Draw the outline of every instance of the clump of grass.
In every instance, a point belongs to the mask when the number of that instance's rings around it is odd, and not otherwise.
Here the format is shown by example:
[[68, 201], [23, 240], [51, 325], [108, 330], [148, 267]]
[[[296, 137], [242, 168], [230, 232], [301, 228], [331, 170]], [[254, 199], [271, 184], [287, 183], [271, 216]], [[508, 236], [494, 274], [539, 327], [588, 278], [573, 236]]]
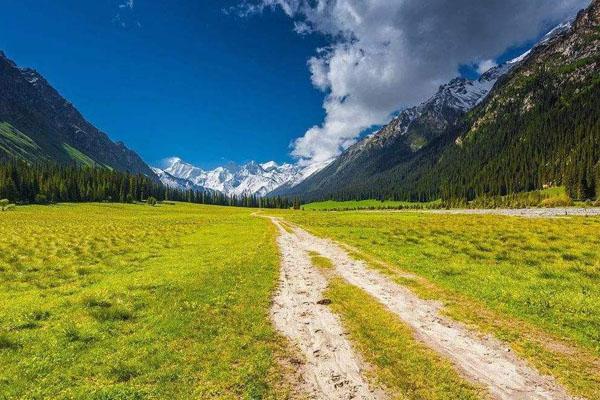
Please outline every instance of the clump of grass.
[[7, 334], [5, 333], [0, 333], [0, 350], [11, 350], [18, 349], [21, 347], [20, 343]]
[[81, 267], [77, 267], [76, 271], [78, 275], [83, 276], [91, 274], [93, 271], [94, 270], [90, 267], [85, 266]]
[[136, 388], [134, 388], [127, 386], [120, 385], [106, 388], [102, 388], [94, 393], [91, 397], [92, 400], [143, 400], [148, 397], [145, 393]]
[[69, 324], [64, 330], [64, 335], [68, 342], [77, 342], [88, 343], [92, 342], [96, 339], [94, 335], [81, 329], [73, 324]]
[[116, 304], [109, 307], [98, 308], [91, 313], [97, 320], [101, 322], [116, 321], [128, 321], [134, 319], [134, 312], [128, 307], [122, 304]]
[[568, 261], [574, 261], [579, 259], [580, 258], [576, 255], [571, 253], [562, 253], [561, 256], [563, 260]]
[[140, 366], [132, 362], [126, 362], [118, 361], [111, 369], [111, 374], [117, 382], [127, 382], [140, 375]]
[[84, 305], [91, 308], [99, 307], [100, 308], [108, 308], [112, 306], [112, 302], [108, 299], [105, 297], [101, 295], [89, 295], [91, 296], [86, 296], [83, 300]]
[[329, 258], [322, 256], [319, 253], [312, 251], [308, 253], [311, 258], [311, 261], [313, 265], [321, 269], [329, 270], [334, 268], [334, 266], [332, 262]]
[[540, 206], [545, 208], [564, 207], [569, 207], [574, 205], [573, 200], [565, 194], [563, 194], [555, 197], [551, 197], [544, 199], [540, 202]]
[[50, 311], [44, 310], [34, 310], [29, 314], [29, 318], [36, 321], [44, 321], [49, 319], [51, 315]]
[[89, 295], [83, 298], [83, 302], [86, 307], [89, 308], [92, 316], [101, 322], [118, 321], [128, 321], [134, 318], [134, 313], [131, 306], [124, 303], [123, 300], [117, 299], [115, 300], [111, 299], [109, 295], [105, 293], [98, 293], [100, 294]]
[[39, 328], [41, 326], [41, 322], [47, 320], [50, 316], [50, 312], [45, 310], [35, 310], [28, 314], [24, 316], [24, 321], [16, 325], [16, 330], [26, 330]]

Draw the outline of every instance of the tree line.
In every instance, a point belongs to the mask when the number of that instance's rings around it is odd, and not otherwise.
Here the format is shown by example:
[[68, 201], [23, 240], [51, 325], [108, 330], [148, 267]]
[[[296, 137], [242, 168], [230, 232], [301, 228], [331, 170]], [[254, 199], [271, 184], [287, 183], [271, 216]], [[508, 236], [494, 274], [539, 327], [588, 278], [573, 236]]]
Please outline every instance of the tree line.
[[161, 201], [178, 201], [201, 204], [244, 207], [269, 208], [288, 208], [296, 206], [298, 202], [279, 197], [271, 198], [263, 198], [256, 196], [228, 196], [216, 191], [181, 190], [168, 187], [150, 177], [121, 172], [105, 168], [98, 168], [75, 165], [64, 165], [51, 162], [41, 162], [30, 164], [16, 158], [0, 162], [0, 199], [5, 199], [18, 204], [42, 204], [62, 202], [109, 202], [130, 203], [138, 201], [146, 201], [149, 197]]

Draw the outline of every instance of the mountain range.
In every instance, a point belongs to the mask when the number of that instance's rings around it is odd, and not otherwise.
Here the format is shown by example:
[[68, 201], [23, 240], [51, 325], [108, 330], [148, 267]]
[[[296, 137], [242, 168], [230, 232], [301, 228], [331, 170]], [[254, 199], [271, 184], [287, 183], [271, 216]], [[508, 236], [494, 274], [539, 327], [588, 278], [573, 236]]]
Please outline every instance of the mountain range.
[[278, 188], [285, 187], [292, 188], [314, 172], [320, 166], [302, 167], [296, 164], [279, 164], [273, 161], [258, 163], [253, 161], [240, 165], [229, 163], [211, 170], [205, 170], [188, 163], [177, 157], [173, 157], [166, 160], [167, 165], [164, 169], [154, 168], [154, 172], [159, 176], [164, 185], [177, 189], [208, 190], [218, 191], [228, 196], [264, 196]]
[[17, 158], [30, 162], [53, 161], [53, 162], [105, 167], [125, 172], [138, 173], [156, 178], [149, 166], [136, 153], [129, 149], [121, 142], [114, 142], [104, 133], [87, 121], [75, 107], [58, 93], [37, 71], [27, 68], [20, 68], [2, 52], [0, 52], [0, 159]]
[[527, 53], [505, 64], [491, 69], [476, 80], [458, 78], [440, 87], [437, 93], [423, 104], [403, 111], [386, 126], [347, 149], [334, 162], [294, 187], [276, 190], [271, 194], [302, 198], [306, 201], [328, 199], [391, 198], [405, 200], [429, 200], [439, 198], [471, 199], [483, 195], [502, 195], [513, 192], [539, 189], [545, 186], [566, 185], [574, 198], [592, 198], [600, 188], [599, 143], [600, 139], [598, 99], [600, 77], [598, 64], [600, 36], [599, 23], [600, 6], [597, 0], [574, 20], [565, 22], [551, 31]]
[[35, 70], [19, 67], [0, 51], [0, 159], [16, 158], [31, 163], [50, 161], [57, 163], [100, 167], [144, 175], [171, 188], [234, 196], [279, 196], [304, 200], [376, 198], [421, 201], [443, 198], [469, 200], [482, 196], [528, 191], [550, 186], [566, 186], [572, 198], [591, 199], [600, 196], [600, 46], [600, 0], [594, 0], [588, 8], [551, 31], [533, 48], [519, 57], [489, 70], [476, 79], [457, 78], [442, 86], [431, 98], [419, 105], [405, 109], [380, 130], [366, 137], [347, 149], [336, 159], [306, 167], [296, 164], [260, 163], [253, 161], [240, 165], [230, 163], [211, 170], [204, 170], [176, 157], [170, 158], [164, 168], [151, 168], [133, 151], [120, 142], [114, 142], [103, 132], [92, 125]]

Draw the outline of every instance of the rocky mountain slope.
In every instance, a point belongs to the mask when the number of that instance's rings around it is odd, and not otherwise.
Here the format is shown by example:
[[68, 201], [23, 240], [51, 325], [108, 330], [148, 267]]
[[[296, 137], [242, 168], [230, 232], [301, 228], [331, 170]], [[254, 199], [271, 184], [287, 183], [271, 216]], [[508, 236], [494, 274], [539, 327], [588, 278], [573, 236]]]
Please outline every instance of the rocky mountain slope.
[[404, 110], [387, 125], [376, 133], [365, 138], [349, 148], [328, 166], [305, 181], [292, 188], [284, 187], [271, 193], [275, 195], [300, 196], [306, 198], [317, 198], [334, 194], [338, 196], [345, 192], [353, 192], [356, 185], [360, 185], [371, 176], [412, 158], [422, 149], [444, 135], [449, 129], [454, 128], [466, 113], [486, 98], [498, 79], [521, 62], [521, 57], [505, 64], [492, 68], [476, 80], [457, 78], [440, 87], [437, 93], [425, 102], [417, 106]]
[[195, 184], [191, 181], [186, 179], [176, 177], [161, 169], [152, 167], [153, 172], [157, 175], [161, 183], [167, 187], [172, 189], [183, 190], [190, 190], [198, 192], [212, 193], [216, 193], [216, 191], [211, 189], [206, 188]]
[[[514, 87], [514, 82], [531, 82], [542, 66], [553, 65], [552, 70], [562, 76], [552, 82], [553, 94], [560, 100], [560, 91], [570, 86], [569, 93], [579, 90], [579, 98], [593, 86], [598, 69], [596, 61], [598, 54], [596, 44], [599, 34], [595, 15], [599, 6], [596, 0], [587, 11], [580, 13], [577, 19], [560, 25], [547, 34], [533, 49], [507, 64], [491, 69], [475, 81], [458, 78], [441, 87], [433, 97], [421, 105], [403, 111], [389, 124], [375, 134], [366, 138], [348, 149], [330, 165], [295, 187], [273, 193], [291, 196], [299, 196], [306, 200], [329, 198], [345, 199], [383, 197], [413, 200], [423, 200], [442, 197], [471, 198], [485, 193], [496, 194], [535, 189], [545, 184], [561, 184], [563, 179], [544, 179], [548, 182], [527, 178], [523, 184], [493, 186], [483, 181], [492, 181], [502, 170], [501, 179], [504, 183], [513, 179], [508, 175], [516, 173], [514, 165], [503, 165], [504, 161], [494, 163], [484, 180], [476, 173], [489, 165], [491, 159], [509, 158], [506, 154], [509, 150], [523, 158], [522, 152], [506, 149], [506, 144], [493, 135], [497, 140], [473, 146], [465, 143], [465, 138], [476, 136], [471, 131], [482, 129], [485, 124], [506, 128], [512, 141], [524, 140], [514, 123], [520, 116], [540, 107], [540, 102], [531, 91], [522, 93], [520, 110], [506, 93], [507, 88]], [[544, 162], [544, 140], [540, 139], [530, 150]], [[579, 107], [597, 116], [595, 102], [588, 98]], [[473, 175], [468, 177], [470, 187], [465, 189], [466, 169]]]
[[218, 191], [229, 196], [233, 195], [237, 196], [250, 195], [264, 196], [268, 193], [284, 185], [292, 187], [304, 179], [312, 171], [296, 165], [288, 164], [280, 165], [273, 161], [260, 164], [253, 161], [242, 165], [237, 165], [232, 163], [209, 170], [204, 170], [186, 162], [177, 157], [169, 158], [167, 167], [163, 170], [155, 169], [161, 180], [166, 185], [185, 189], [192, 188], [204, 188]]
[[120, 142], [114, 143], [105, 133], [100, 131], [85, 119], [73, 105], [62, 97], [42, 76], [33, 69], [20, 68], [0, 51], [0, 158], [16, 157], [31, 162], [49, 160], [61, 163], [76, 163], [84, 165], [95, 165], [108, 167], [117, 170], [144, 174], [148, 176], [156, 177], [149, 166], [134, 152]]
[[465, 121], [465, 127], [443, 155], [437, 168], [442, 172], [441, 195], [448, 198], [472, 198], [484, 195], [498, 195], [560, 185], [566, 186], [572, 198], [585, 200], [600, 197], [600, 0], [594, 0], [589, 8], [579, 13], [571, 28], [560, 27], [559, 34], [545, 39], [542, 45], [536, 47], [524, 61], [489, 97], [485, 103], [475, 109]]

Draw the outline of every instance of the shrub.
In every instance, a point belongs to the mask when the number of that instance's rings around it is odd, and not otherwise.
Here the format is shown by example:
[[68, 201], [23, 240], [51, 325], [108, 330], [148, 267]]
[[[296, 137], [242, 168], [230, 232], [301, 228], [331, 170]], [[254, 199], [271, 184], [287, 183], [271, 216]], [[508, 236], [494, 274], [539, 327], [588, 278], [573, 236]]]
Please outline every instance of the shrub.
[[0, 202], [0, 210], [3, 211], [7, 208], [9, 204], [9, 200], [7, 199], [1, 199]]
[[44, 194], [36, 194], [34, 202], [37, 204], [46, 204], [48, 203], [48, 199], [46, 195]]
[[152, 197], [148, 197], [147, 202], [148, 205], [152, 206], [156, 206], [157, 202], [156, 198]]
[[540, 206], [548, 208], [559, 207], [565, 207], [572, 206], [573, 202], [571, 198], [566, 195], [562, 195], [560, 196], [547, 198], [541, 201]]

